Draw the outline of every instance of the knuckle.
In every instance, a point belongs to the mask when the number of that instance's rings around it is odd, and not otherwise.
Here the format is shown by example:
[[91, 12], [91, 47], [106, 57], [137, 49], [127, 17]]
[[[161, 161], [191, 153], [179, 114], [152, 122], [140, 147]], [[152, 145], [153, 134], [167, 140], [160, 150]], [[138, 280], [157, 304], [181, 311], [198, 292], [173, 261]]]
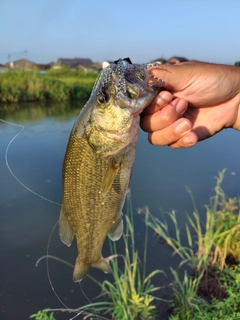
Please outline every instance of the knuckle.
[[148, 136], [148, 140], [150, 144], [154, 145], [152, 137], [152, 133], [149, 133]]

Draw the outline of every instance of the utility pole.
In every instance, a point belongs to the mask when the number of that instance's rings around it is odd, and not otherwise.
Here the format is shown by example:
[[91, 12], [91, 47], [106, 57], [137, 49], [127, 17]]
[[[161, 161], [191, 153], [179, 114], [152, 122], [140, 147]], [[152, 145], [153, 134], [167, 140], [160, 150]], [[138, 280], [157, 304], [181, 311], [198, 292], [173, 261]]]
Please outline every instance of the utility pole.
[[28, 59], [28, 50], [26, 50], [24, 51], [25, 55], [25, 58]]
[[9, 52], [8, 57], [8, 68], [12, 67], [10, 65], [11, 58], [11, 54]]

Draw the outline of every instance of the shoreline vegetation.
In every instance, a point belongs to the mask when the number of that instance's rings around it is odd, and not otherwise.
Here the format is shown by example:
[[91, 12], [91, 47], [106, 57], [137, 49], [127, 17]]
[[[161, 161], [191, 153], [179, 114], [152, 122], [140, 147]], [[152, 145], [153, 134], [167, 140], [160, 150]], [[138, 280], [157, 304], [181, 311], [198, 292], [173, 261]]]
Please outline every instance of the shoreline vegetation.
[[94, 83], [99, 72], [100, 71], [92, 69], [82, 70], [69, 70], [71, 68], [63, 67], [59, 69], [50, 69], [43, 74], [36, 70], [28, 70], [24, 69], [16, 70], [9, 70], [2, 74], [0, 74], [0, 109], [4, 108], [6, 111], [7, 105], [18, 102], [49, 101], [58, 101], [77, 100], [88, 99], [91, 93]]
[[[30, 316], [31, 319], [54, 320], [60, 312], [65, 312], [75, 314], [74, 318], [81, 315], [83, 319], [130, 320], [163, 319], [158, 313], [160, 301], [165, 303], [168, 314], [167, 320], [216, 320], [220, 319], [233, 320], [240, 319], [240, 301], [239, 297], [240, 287], [240, 214], [239, 199], [227, 197], [221, 187], [225, 170], [218, 174], [214, 197], [210, 197], [210, 204], [206, 206], [205, 221], [201, 221], [192, 193], [188, 189], [194, 208], [193, 214], [187, 216], [187, 222], [184, 229], [178, 225], [177, 216], [174, 211], [165, 215], [166, 219], [160, 220], [150, 214], [148, 207], [139, 210], [138, 212], [143, 219], [146, 227], [145, 241], [143, 258], [138, 256], [134, 238], [134, 229], [133, 212], [130, 197], [127, 202], [128, 206], [126, 217], [125, 230], [123, 237], [125, 248], [125, 254], [117, 254], [116, 244], [109, 242], [112, 254], [110, 261], [113, 277], [113, 282], [106, 280], [102, 283], [91, 277], [93, 282], [101, 287], [100, 302], [93, 302], [76, 309], [46, 309]], [[161, 299], [157, 294], [164, 287], [154, 286], [155, 277], [164, 276], [164, 271], [157, 269], [146, 275], [148, 235], [148, 229], [152, 229], [160, 241], [164, 243], [173, 251], [173, 255], [178, 255], [181, 261], [177, 269], [170, 268], [174, 280], [167, 287], [171, 288], [171, 293], [166, 299]], [[119, 264], [118, 259], [123, 259], [124, 263], [122, 269]], [[183, 243], [182, 238], [187, 235], [187, 243]], [[61, 259], [49, 256], [60, 261]], [[69, 263], [61, 261], [68, 265]]]
[[[96, 79], [100, 71], [101, 70], [93, 68], [81, 69], [71, 69], [71, 67], [66, 66], [62, 66], [57, 69], [52, 68], [45, 71], [41, 71], [37, 69], [29, 69], [25, 68], [15, 69], [8, 68], [6, 72], [0, 73], [0, 110], [8, 110], [8, 106], [15, 103], [22, 102], [51, 101], [85, 100], [89, 98]], [[234, 63], [235, 66], [240, 66], [240, 61]], [[14, 108], [11, 105], [11, 110]], [[170, 62], [171, 58], [167, 61]], [[184, 60], [189, 61], [184, 58]]]

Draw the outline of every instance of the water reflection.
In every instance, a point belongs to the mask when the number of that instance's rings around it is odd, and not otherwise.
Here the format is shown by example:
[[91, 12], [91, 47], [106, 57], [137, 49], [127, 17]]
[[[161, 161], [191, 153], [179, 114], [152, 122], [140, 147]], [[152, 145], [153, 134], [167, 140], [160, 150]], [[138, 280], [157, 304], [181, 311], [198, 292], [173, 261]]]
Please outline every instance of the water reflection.
[[80, 109], [83, 107], [86, 101], [63, 101], [59, 102], [55, 101], [33, 102], [26, 102], [10, 104], [1, 107], [0, 116], [3, 119], [8, 118], [9, 120], [24, 121], [38, 121], [47, 117], [54, 117], [55, 121], [63, 116], [78, 114]]
[[[58, 217], [60, 207], [37, 197], [21, 186], [10, 174], [5, 163], [5, 151], [11, 139], [19, 132], [21, 128], [0, 122], [0, 155], [1, 177], [0, 208], [0, 252], [1, 256], [0, 273], [0, 319], [27, 319], [30, 314], [47, 307], [63, 307], [56, 298], [48, 282], [45, 262], [43, 260], [36, 269], [35, 264], [38, 258], [46, 253], [49, 237]], [[225, 192], [230, 196], [238, 196], [240, 192], [240, 147], [240, 133], [232, 130], [226, 130], [211, 139], [203, 142], [188, 150], [172, 150], [167, 147], [160, 148], [151, 146], [148, 142], [145, 133], [140, 132], [139, 141], [131, 186], [133, 207], [137, 208], [148, 205], [152, 213], [160, 217], [160, 208], [164, 211], [177, 210], [180, 225], [184, 225], [186, 212], [192, 212], [192, 205], [184, 185], [191, 188], [201, 213], [204, 213], [204, 207], [215, 185], [215, 175], [224, 168], [228, 168], [223, 185]], [[66, 103], [33, 104], [19, 105], [15, 111], [2, 112], [1, 118], [24, 125], [25, 129], [11, 144], [8, 155], [9, 165], [20, 181], [35, 192], [55, 202], [61, 203], [61, 168], [67, 142], [73, 123], [83, 104], [78, 102]], [[72, 269], [55, 261], [49, 261], [49, 268], [52, 281], [56, 291], [63, 301], [70, 307], [76, 307], [88, 303], [77, 284], [72, 283]], [[150, 231], [150, 245], [148, 259], [148, 273], [156, 268], [163, 269], [169, 275], [169, 265], [176, 267], [179, 261], [172, 258], [171, 253], [164, 245], [160, 243]], [[75, 244], [69, 248], [61, 244], [56, 227], [48, 252], [74, 264], [77, 250]], [[141, 255], [144, 242], [144, 225], [140, 217], [136, 216], [136, 242]], [[90, 299], [99, 294], [99, 290], [89, 279], [82, 281], [82, 288]], [[101, 281], [112, 276], [103, 274], [100, 270], [93, 270], [91, 274]], [[168, 283], [169, 280], [160, 275], [155, 284], [159, 286]], [[103, 255], [109, 255], [107, 242], [103, 249]], [[118, 251], [123, 250], [123, 242], [118, 241]], [[57, 319], [66, 319], [66, 315], [59, 315]], [[163, 290], [162, 295], [166, 294], [167, 290]]]

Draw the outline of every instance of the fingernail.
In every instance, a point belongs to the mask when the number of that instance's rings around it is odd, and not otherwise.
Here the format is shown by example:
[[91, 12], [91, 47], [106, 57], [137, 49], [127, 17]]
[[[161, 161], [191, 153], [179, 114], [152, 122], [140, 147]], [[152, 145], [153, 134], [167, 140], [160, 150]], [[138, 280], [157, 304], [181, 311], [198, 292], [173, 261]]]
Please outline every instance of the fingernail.
[[183, 121], [179, 123], [174, 130], [175, 133], [177, 134], [181, 134], [189, 132], [191, 129], [191, 124], [190, 126], [189, 122]]
[[176, 106], [176, 110], [179, 114], [180, 115], [181, 115], [186, 111], [187, 107], [186, 101], [182, 99], [180, 99]]
[[188, 146], [192, 146], [196, 144], [197, 142], [197, 141], [196, 137], [191, 136], [187, 136], [183, 138], [183, 141], [184, 145]]
[[166, 105], [165, 104], [170, 102], [172, 100], [168, 97], [166, 97], [159, 95], [156, 100], [156, 104], [160, 106]]

